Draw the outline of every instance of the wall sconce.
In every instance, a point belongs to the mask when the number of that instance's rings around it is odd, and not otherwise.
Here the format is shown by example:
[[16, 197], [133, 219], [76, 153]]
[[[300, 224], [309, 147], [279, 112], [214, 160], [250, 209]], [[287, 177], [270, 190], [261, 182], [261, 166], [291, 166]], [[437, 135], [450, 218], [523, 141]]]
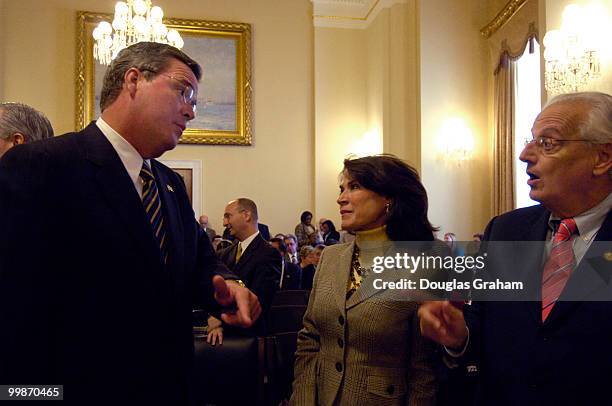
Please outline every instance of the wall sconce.
[[472, 158], [475, 143], [472, 131], [468, 126], [463, 119], [456, 117], [445, 119], [440, 129], [437, 141], [437, 149], [444, 160], [461, 163]]
[[559, 30], [552, 30], [547, 32], [543, 40], [545, 48], [544, 54], [545, 64], [545, 89], [554, 94], [574, 92], [586, 85], [593, 79], [600, 76], [600, 56], [601, 48], [600, 44], [603, 29], [605, 25], [603, 18], [606, 12], [594, 4], [584, 8], [574, 4], [565, 7], [562, 16], [562, 24]]
[[361, 139], [357, 140], [352, 146], [349, 153], [356, 155], [357, 157], [361, 157], [379, 154], [383, 152], [382, 140], [379, 131], [376, 129], [372, 129], [372, 130], [365, 132]]

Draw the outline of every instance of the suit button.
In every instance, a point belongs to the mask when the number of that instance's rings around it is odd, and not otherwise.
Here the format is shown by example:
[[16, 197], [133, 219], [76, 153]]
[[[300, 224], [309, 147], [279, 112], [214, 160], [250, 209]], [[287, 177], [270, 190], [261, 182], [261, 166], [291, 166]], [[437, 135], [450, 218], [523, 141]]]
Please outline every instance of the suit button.
[[386, 390], [386, 392], [390, 395], [392, 395], [394, 392], [394, 387], [393, 385], [389, 385]]
[[344, 344], [343, 340], [340, 338], [338, 338], [338, 346], [341, 348], [343, 348]]
[[335, 365], [336, 369], [338, 372], [342, 372], [342, 370], [343, 368], [341, 363], [339, 362], [338, 361]]
[[344, 318], [341, 314], [338, 319], [338, 321], [340, 325], [344, 325]]

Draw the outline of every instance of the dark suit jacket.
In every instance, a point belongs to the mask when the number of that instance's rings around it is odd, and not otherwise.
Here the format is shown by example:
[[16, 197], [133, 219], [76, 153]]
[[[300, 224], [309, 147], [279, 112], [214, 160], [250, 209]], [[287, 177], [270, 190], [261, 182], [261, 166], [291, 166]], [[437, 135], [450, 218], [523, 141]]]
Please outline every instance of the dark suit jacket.
[[193, 307], [214, 307], [211, 279], [214, 272], [228, 272], [217, 259], [208, 239], [197, 223], [181, 179], [173, 171], [153, 159], [152, 166], [160, 194], [167, 237], [168, 263], [164, 265], [141, 201], [118, 155], [93, 122], [83, 131], [15, 148], [5, 155], [0, 163], [0, 213], [12, 213], [0, 219], [0, 384], [64, 384], [64, 398], [82, 404], [103, 403], [121, 397], [134, 403], [183, 404], [187, 402], [188, 384], [193, 355], [193, 344], [191, 318]]
[[302, 273], [301, 289], [307, 290], [311, 290], [313, 286], [313, 282], [315, 273], [317, 268], [313, 265], [311, 264], [302, 269], [301, 267]]
[[[599, 404], [612, 402], [608, 389], [612, 370], [612, 303], [605, 301], [593, 301], [594, 297], [612, 299], [610, 284], [611, 264], [609, 259], [610, 243], [603, 243], [612, 240], [612, 213], [608, 214], [595, 240], [570, 278], [561, 297], [544, 323], [541, 320], [541, 302], [536, 300], [517, 302], [478, 302], [466, 307], [464, 311], [470, 331], [469, 351], [480, 360], [481, 387], [479, 393], [480, 403], [487, 405]], [[543, 241], [547, 233], [547, 224], [550, 213], [541, 206], [537, 206], [513, 211], [493, 219], [485, 231], [485, 241]], [[541, 285], [543, 248], [541, 244], [533, 243], [535, 248], [504, 262], [508, 270], [518, 275], [530, 269], [532, 286], [539, 291]], [[562, 301], [571, 294], [574, 299], [581, 297], [582, 301]], [[494, 244], [487, 247], [490, 260]]]
[[266, 224], [260, 223], [258, 223], [258, 230], [260, 233], [260, 234], [264, 240], [269, 241], [271, 238], [269, 228]]
[[283, 257], [284, 265], [285, 269], [284, 269], [282, 290], [297, 290], [301, 289], [302, 275], [302, 270], [300, 266], [284, 260]]
[[245, 332], [250, 335], [265, 335], [267, 330], [265, 320], [279, 284], [280, 276], [281, 259], [277, 250], [264, 240], [261, 235], [257, 235], [242, 254], [238, 262], [235, 262], [238, 242], [236, 242], [224, 250], [219, 255], [224, 264], [234, 272], [258, 298], [262, 308], [262, 314], [256, 324]]

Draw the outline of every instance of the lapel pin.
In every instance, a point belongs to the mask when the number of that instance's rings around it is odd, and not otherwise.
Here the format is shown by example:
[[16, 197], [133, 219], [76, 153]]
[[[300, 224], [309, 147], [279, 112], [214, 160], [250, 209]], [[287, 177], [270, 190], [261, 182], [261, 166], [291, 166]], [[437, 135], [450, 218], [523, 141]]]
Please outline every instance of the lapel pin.
[[605, 252], [603, 256], [606, 261], [612, 261], [612, 252], [610, 251], [606, 251], [608, 252]]
[[172, 186], [168, 185], [166, 185], [168, 191], [170, 192], [174, 192], [174, 188], [173, 190]]

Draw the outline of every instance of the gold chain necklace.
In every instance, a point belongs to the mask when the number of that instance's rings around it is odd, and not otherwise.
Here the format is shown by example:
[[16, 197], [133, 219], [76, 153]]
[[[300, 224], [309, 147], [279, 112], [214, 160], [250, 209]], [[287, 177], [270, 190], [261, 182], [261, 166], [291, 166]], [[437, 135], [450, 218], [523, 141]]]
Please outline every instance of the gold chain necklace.
[[359, 258], [360, 254], [360, 249], [356, 244], [352, 256], [350, 278], [350, 285], [346, 295], [347, 299], [359, 288], [363, 279], [367, 274], [370, 268], [365, 268], [361, 266]]

